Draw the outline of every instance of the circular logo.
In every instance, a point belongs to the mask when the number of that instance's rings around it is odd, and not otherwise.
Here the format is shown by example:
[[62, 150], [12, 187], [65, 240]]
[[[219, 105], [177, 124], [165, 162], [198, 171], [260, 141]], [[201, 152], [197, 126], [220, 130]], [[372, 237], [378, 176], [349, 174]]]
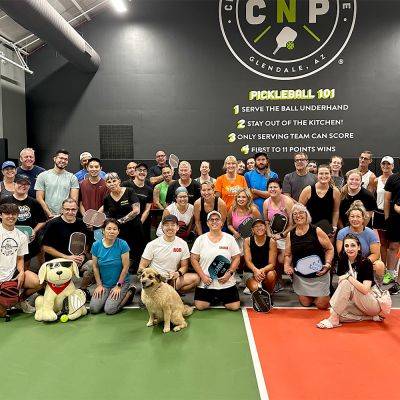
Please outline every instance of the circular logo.
[[309, 76], [323, 69], [336, 59], [348, 42], [352, 33], [356, 18], [356, 0], [220, 0], [219, 7], [219, 17], [221, 29], [225, 40], [230, 50], [239, 62], [252, 72], [265, 77], [278, 80], [293, 80]]

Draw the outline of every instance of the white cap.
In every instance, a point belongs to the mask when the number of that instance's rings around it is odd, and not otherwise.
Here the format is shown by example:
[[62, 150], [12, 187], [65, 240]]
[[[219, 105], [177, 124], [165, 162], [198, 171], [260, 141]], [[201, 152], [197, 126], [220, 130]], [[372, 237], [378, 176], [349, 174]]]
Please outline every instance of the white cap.
[[381, 161], [381, 163], [385, 162], [385, 161], [392, 165], [394, 164], [394, 159], [390, 156], [384, 156]]
[[92, 157], [91, 153], [87, 152], [82, 152], [84, 153], [81, 153], [79, 158], [80, 160], [80, 161], [84, 158], [88, 158], [86, 157], [92, 158]]
[[209, 220], [212, 215], [214, 215], [214, 214], [219, 216], [219, 218], [221, 218], [222, 220], [222, 218], [221, 214], [217, 211], [215, 210], [210, 211], [207, 215], [207, 221]]

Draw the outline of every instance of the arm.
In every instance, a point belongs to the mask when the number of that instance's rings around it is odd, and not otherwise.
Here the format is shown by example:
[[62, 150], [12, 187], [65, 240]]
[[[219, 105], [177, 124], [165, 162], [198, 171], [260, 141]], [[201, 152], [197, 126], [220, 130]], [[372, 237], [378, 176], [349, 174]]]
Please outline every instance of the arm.
[[253, 199], [258, 198], [262, 198], [266, 199], [270, 197], [270, 195], [269, 191], [264, 191], [253, 188], [250, 189], [250, 190], [253, 196]]
[[24, 256], [17, 256], [17, 258], [16, 267], [19, 273], [17, 277], [18, 286], [16, 287], [19, 289], [23, 288], [24, 280], [25, 280], [24, 261]]
[[[126, 251], [128, 252], [122, 254], [121, 257], [122, 268], [118, 281], [118, 283], [123, 283], [128, 272], [129, 267], [130, 263], [129, 258], [129, 251]], [[120, 297], [121, 291], [121, 287], [117, 284], [111, 289], [110, 294], [111, 299], [115, 299], [116, 300]]]
[[370, 253], [370, 254], [368, 257], [373, 264], [375, 261], [380, 259], [380, 243], [371, 243], [369, 247]]
[[218, 211], [220, 212], [223, 223], [225, 224], [225, 223], [227, 216], [227, 210], [225, 202], [220, 198], [218, 198]]
[[92, 255], [92, 263], [93, 273], [95, 278], [96, 284], [96, 288], [93, 293], [93, 297], [96, 298], [100, 298], [104, 292], [104, 288], [102, 284], [100, 273], [98, 265], [98, 259], [96, 256]]
[[228, 230], [232, 233], [234, 238], [237, 239], [241, 238], [240, 237], [240, 235], [238, 231], [236, 230], [235, 229], [232, 224], [232, 208], [231, 208], [228, 213], [227, 218], [227, 224]]
[[300, 195], [299, 200], [298, 202], [306, 206], [311, 196], [311, 186], [306, 186], [302, 191]]
[[194, 206], [194, 216], [196, 233], [200, 236], [203, 232], [202, 233], [202, 228], [200, 219], [200, 215], [201, 199], [199, 199], [195, 201]]
[[139, 274], [142, 273], [145, 268], [149, 267], [151, 260], [148, 260], [142, 257], [141, 258], [138, 269], [137, 273]]
[[138, 202], [132, 204], [132, 211], [131, 211], [124, 217], [119, 220], [120, 223], [125, 223], [129, 221], [134, 219], [140, 212], [140, 203]]
[[39, 222], [33, 229], [33, 233], [31, 239], [32, 240], [34, 240], [37, 234], [37, 232], [39, 232], [46, 224], [46, 222]]
[[44, 252], [50, 255], [55, 258], [63, 258], [72, 260], [76, 262], [78, 266], [79, 267], [80, 267], [83, 261], [85, 256], [83, 255], [78, 255], [80, 256], [66, 254], [62, 253], [54, 248], [54, 247], [46, 245], [42, 246]]
[[316, 229], [316, 230], [319, 242], [322, 246], [325, 252], [325, 258], [322, 270], [316, 274], [319, 276], [321, 276], [328, 272], [331, 267], [332, 262], [334, 254], [334, 249], [332, 244], [327, 234], [324, 232], [319, 228]]
[[294, 273], [294, 270], [292, 266], [292, 259], [291, 244], [290, 233], [289, 233], [286, 238], [285, 250], [284, 261], [284, 270], [286, 274], [291, 275]]
[[204, 285], [208, 286], [212, 283], [212, 279], [207, 275], [203, 272], [202, 268], [199, 262], [200, 258], [200, 255], [198, 254], [191, 253], [191, 262], [192, 266], [195, 271], [200, 277]]
[[189, 262], [189, 258], [181, 260], [177, 266], [177, 270], [171, 273], [170, 271], [170, 279], [174, 279], [175, 280], [184, 275], [188, 270]]
[[374, 193], [375, 180], [377, 179], [375, 174], [373, 172], [370, 177], [369, 182], [367, 188], [370, 192]]
[[253, 219], [262, 219], [262, 218], [257, 206], [253, 204], [251, 208], [252, 216]]
[[218, 282], [222, 284], [226, 283], [231, 278], [233, 274], [237, 269], [240, 263], [240, 253], [233, 256], [232, 256], [231, 260], [231, 264], [227, 272], [220, 278], [218, 278]]
[[[162, 182], [164, 178], [162, 177], [164, 176], [160, 175], [158, 176], [154, 176], [150, 177], [150, 183], [154, 186]], [[173, 170], [172, 173], [173, 175]]]
[[78, 201], [79, 195], [79, 188], [71, 188], [70, 191], [70, 197], [73, 198], [79, 205]]
[[153, 193], [153, 201], [156, 208], [160, 209], [164, 209], [160, 202], [160, 194], [159, 187], [157, 186], [155, 186]]
[[384, 216], [386, 220], [389, 216], [390, 212], [390, 206], [391, 202], [392, 194], [391, 192], [385, 191], [384, 198]]
[[141, 220], [142, 224], [146, 221], [149, 215], [152, 204], [153, 203], [147, 203], [144, 211], [141, 217]]
[[334, 204], [332, 216], [332, 219], [333, 235], [336, 231], [338, 226], [339, 216], [340, 197], [341, 197], [340, 192], [337, 188], [334, 188], [333, 191], [333, 196]]
[[82, 216], [83, 215], [84, 215], [86, 211], [85, 206], [84, 208], [83, 203], [81, 200], [79, 203], [79, 210]]
[[350, 275], [347, 279], [358, 291], [365, 295], [368, 294], [369, 291], [372, 285], [372, 281], [366, 280], [361, 283], [362, 282], [360, 282], [352, 276]]
[[53, 215], [53, 214], [48, 207], [45, 201], [45, 196], [44, 191], [38, 190], [36, 192], [36, 199], [42, 207], [46, 215], [49, 219], [54, 217], [56, 215]]

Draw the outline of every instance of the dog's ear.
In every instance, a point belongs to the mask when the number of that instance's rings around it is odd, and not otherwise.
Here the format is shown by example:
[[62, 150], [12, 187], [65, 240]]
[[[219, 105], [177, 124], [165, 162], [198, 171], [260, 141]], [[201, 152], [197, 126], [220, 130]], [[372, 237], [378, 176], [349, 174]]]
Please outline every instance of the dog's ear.
[[138, 269], [137, 274], [137, 275], [139, 279], [142, 275], [144, 271], [144, 269]]
[[74, 261], [72, 264], [72, 268], [71, 266], [73, 274], [78, 278], [80, 277], [79, 274], [79, 270], [77, 265]]
[[47, 272], [47, 262], [46, 262], [42, 264], [38, 272], [39, 282], [41, 284], [46, 280]]
[[157, 272], [155, 272], [155, 277], [158, 282], [162, 282], [162, 278], [160, 274]]

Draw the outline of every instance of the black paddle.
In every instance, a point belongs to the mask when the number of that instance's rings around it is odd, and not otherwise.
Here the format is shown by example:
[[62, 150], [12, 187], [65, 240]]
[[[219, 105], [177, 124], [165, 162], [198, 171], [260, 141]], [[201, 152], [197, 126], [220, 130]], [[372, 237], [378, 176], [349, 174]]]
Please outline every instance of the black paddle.
[[271, 311], [272, 307], [271, 297], [269, 293], [263, 289], [259, 288], [251, 294], [251, 297], [254, 311], [261, 313], [267, 313]]

